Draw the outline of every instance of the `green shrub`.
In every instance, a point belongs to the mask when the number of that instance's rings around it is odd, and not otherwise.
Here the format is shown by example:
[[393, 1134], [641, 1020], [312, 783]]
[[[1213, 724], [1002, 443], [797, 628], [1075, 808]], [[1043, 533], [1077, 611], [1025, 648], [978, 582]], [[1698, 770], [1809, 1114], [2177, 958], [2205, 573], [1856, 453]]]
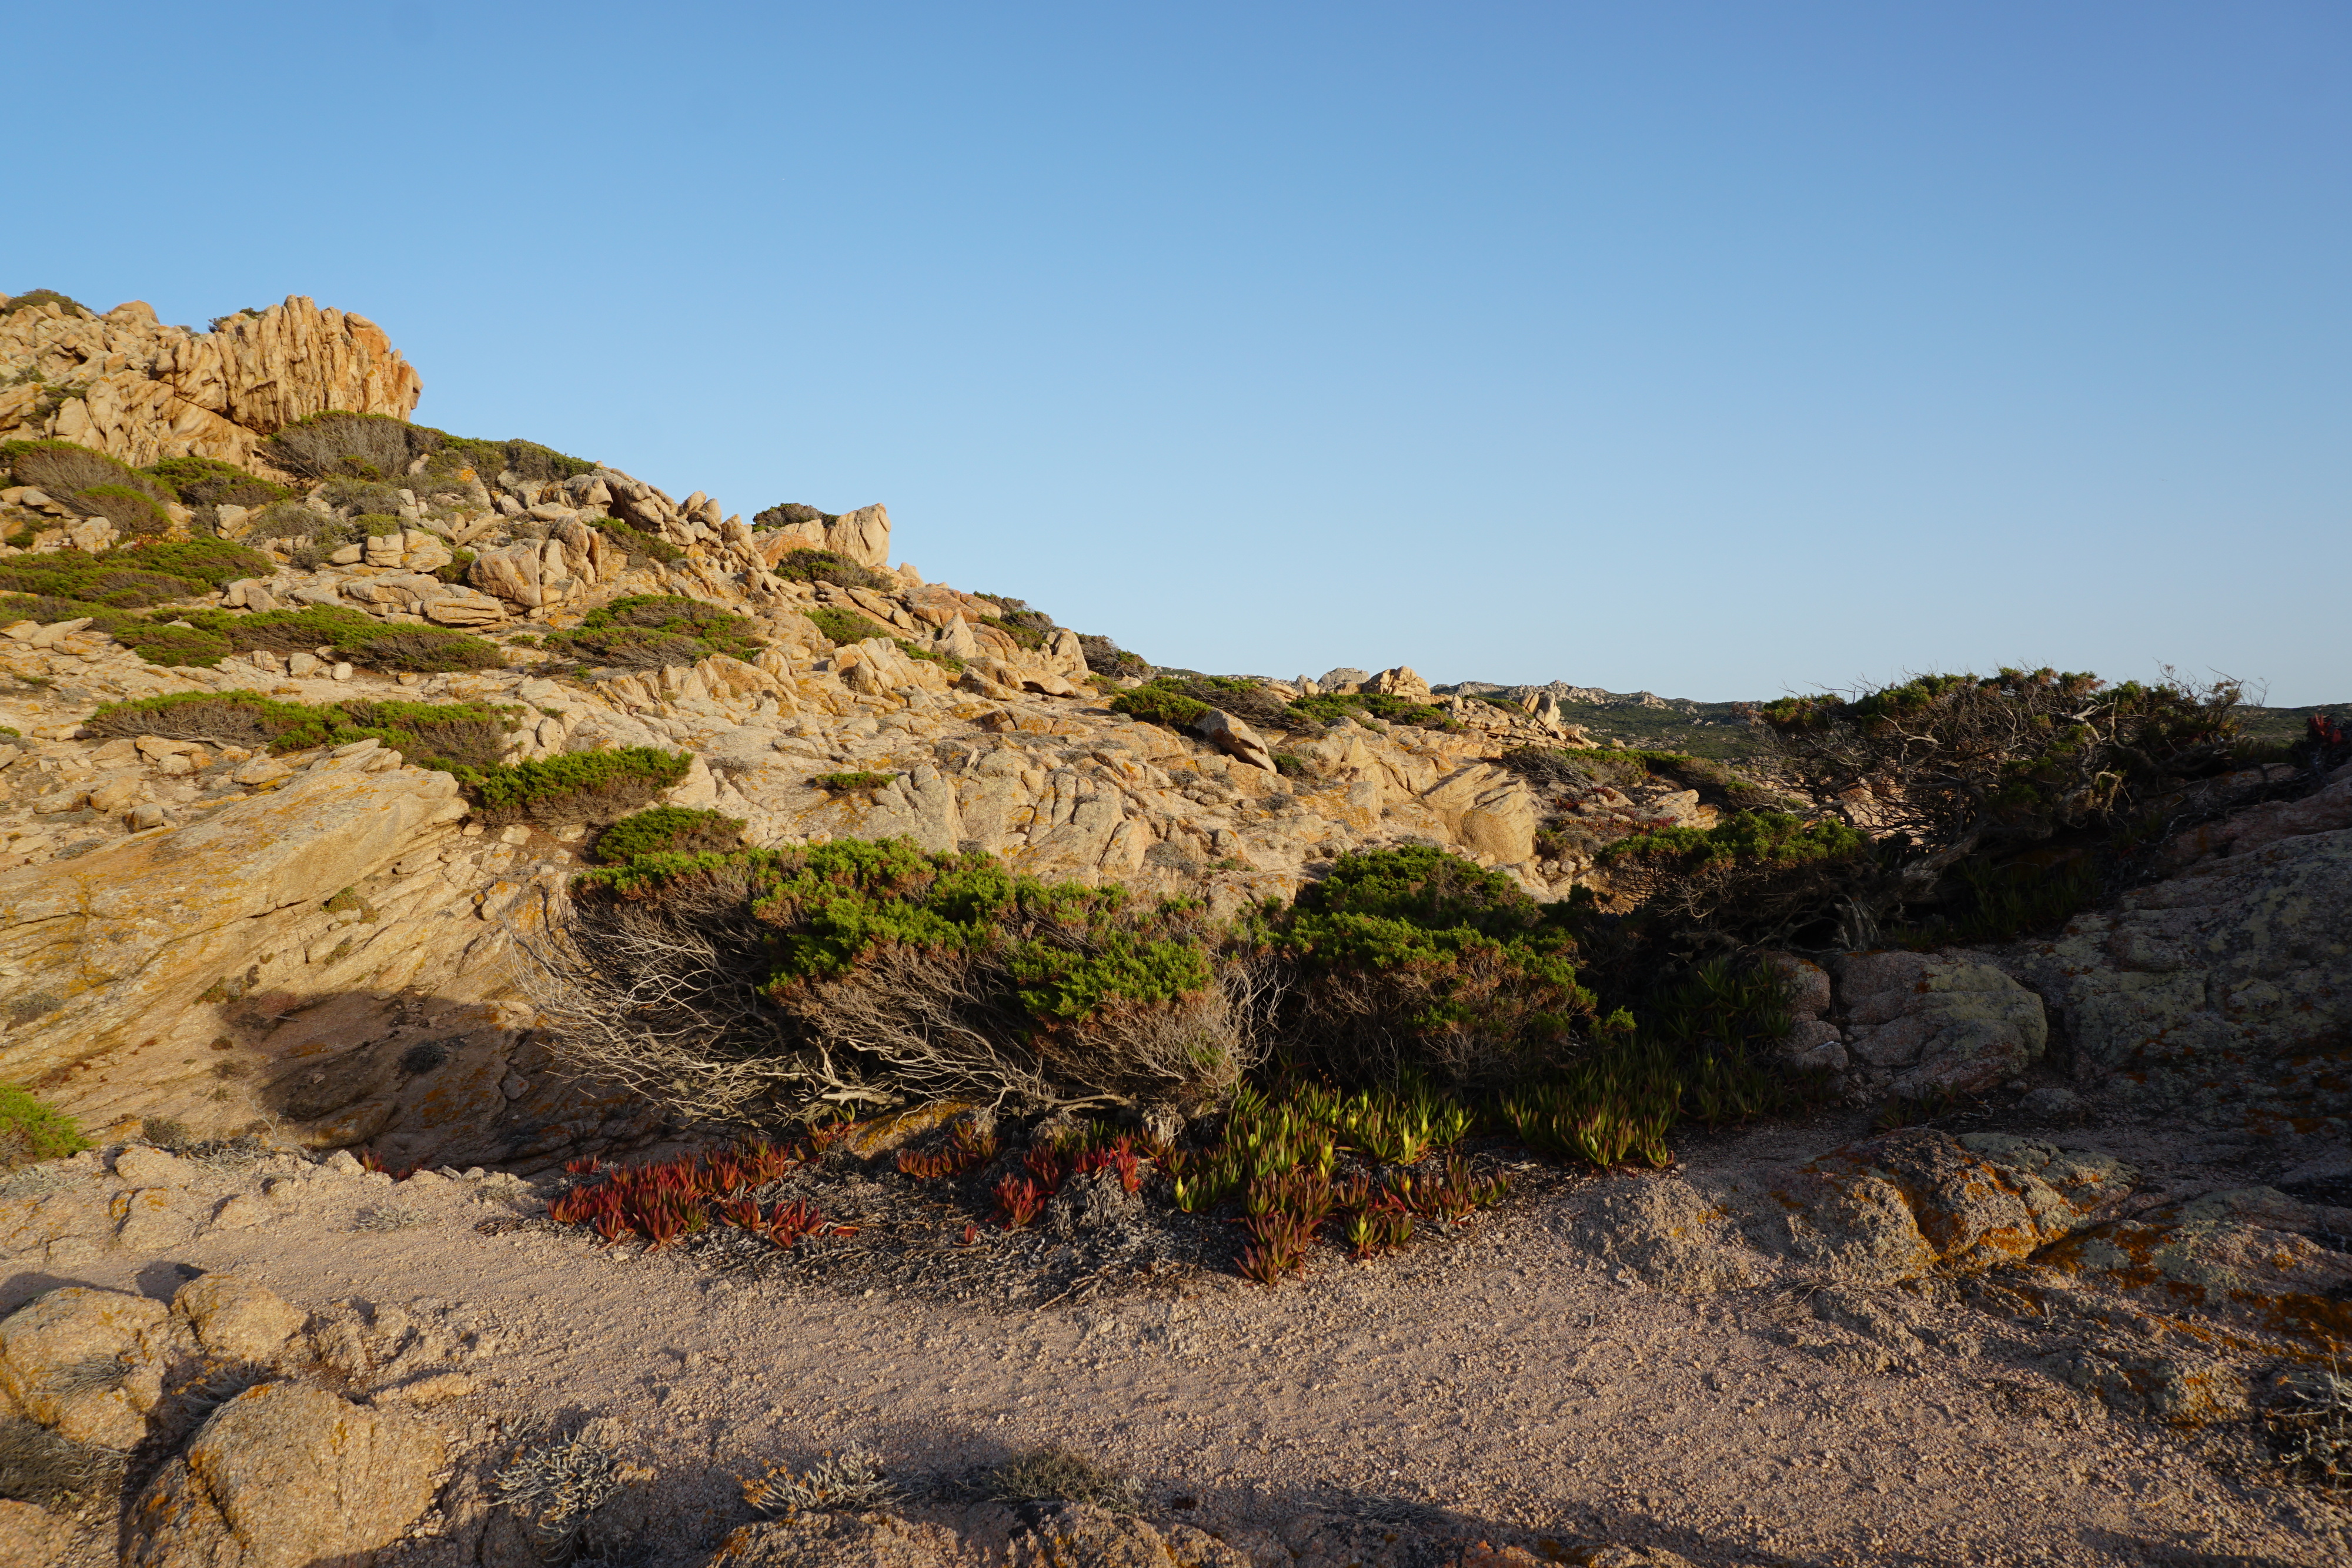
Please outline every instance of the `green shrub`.
[[832, 552], [811, 549], [790, 550], [772, 570], [777, 577], [806, 582], [828, 582], [843, 588], [877, 589], [891, 586], [889, 580], [859, 563]]
[[472, 565], [479, 559], [476, 551], [460, 547], [453, 548], [451, 561], [434, 570], [434, 575], [442, 581], [454, 584], [464, 584]]
[[251, 509], [289, 498], [287, 488], [259, 478], [226, 461], [191, 455], [165, 458], [140, 472], [170, 489], [183, 501], [194, 506], [236, 505]]
[[[1219, 977], [1221, 930], [1196, 903], [1143, 901], [1117, 885], [1050, 884], [1013, 874], [991, 855], [927, 853], [910, 841], [843, 841], [805, 849], [646, 857], [580, 875], [554, 1005], [572, 1064], [588, 1073], [619, 1076], [676, 1109], [755, 1118], [824, 1102], [845, 1106], [962, 1094], [1024, 1106], [1147, 1101], [1212, 1105], [1229, 1092], [1255, 1054]], [[687, 970], [660, 954], [678, 940], [713, 956]], [[764, 1014], [730, 1001], [751, 988], [777, 1004]]]
[[663, 805], [625, 817], [604, 829], [595, 839], [593, 854], [605, 864], [622, 864], [644, 855], [726, 853], [741, 848], [745, 821], [711, 810]]
[[90, 516], [104, 517], [123, 533], [134, 536], [158, 537], [169, 531], [173, 518], [151, 494], [127, 485], [96, 485], [72, 494], [72, 503]]
[[245, 613], [202, 608], [173, 612], [171, 619], [189, 622], [185, 628], [165, 624], [155, 617], [119, 616], [100, 626], [152, 664], [211, 667], [231, 653], [258, 650], [280, 653], [325, 648], [335, 656], [369, 669], [430, 673], [501, 667], [507, 657], [496, 645], [470, 634], [444, 628], [379, 622], [358, 611], [331, 606]]
[[571, 753], [459, 774], [479, 804], [476, 815], [490, 826], [529, 821], [549, 827], [613, 822], [646, 806], [656, 797], [683, 780], [692, 766], [692, 756], [646, 747], [615, 750]]
[[900, 777], [894, 772], [859, 771], [844, 771], [815, 776], [809, 780], [812, 787], [830, 791], [852, 791], [881, 789]]
[[827, 640], [839, 647], [874, 638], [891, 638], [893, 634], [890, 630], [855, 612], [830, 606], [821, 606], [803, 612], [805, 616]]
[[247, 520], [244, 538], [257, 541], [279, 538], [301, 540], [332, 547], [347, 541], [348, 531], [343, 524], [299, 503], [288, 501], [269, 504]]
[[1109, 637], [1093, 634], [1080, 634], [1079, 641], [1090, 674], [1113, 678], [1142, 678], [1150, 675], [1152, 665], [1138, 654], [1121, 648]]
[[186, 541], [140, 540], [94, 556], [68, 550], [0, 559], [0, 591], [76, 601], [118, 610], [136, 609], [173, 600], [197, 597], [236, 580], [269, 574], [276, 567], [267, 556], [227, 541], [209, 538]]
[[21, 1088], [0, 1082], [0, 1171], [34, 1163], [65, 1157], [93, 1146], [74, 1120], [47, 1105]]
[[786, 503], [763, 509], [753, 516], [752, 526], [759, 529], [768, 529], [808, 522], [828, 525], [836, 519], [837, 515], [825, 513], [813, 507], [798, 503]]
[[602, 517], [588, 520], [588, 525], [600, 530], [617, 542], [631, 559], [631, 564], [638, 564], [641, 559], [667, 563], [684, 559], [686, 552], [678, 547], [614, 518]]
[[529, 480], [565, 479], [593, 471], [597, 465], [520, 438], [499, 443], [466, 438], [385, 415], [325, 411], [282, 428], [265, 444], [271, 462], [286, 471], [312, 480], [340, 477], [397, 484], [419, 458], [425, 460], [427, 474], [449, 476], [469, 466], [487, 483], [507, 470]]
[[542, 644], [551, 651], [568, 654], [583, 663], [634, 668], [694, 664], [716, 653], [748, 661], [757, 656], [763, 644], [750, 634], [748, 621], [703, 601], [677, 596], [640, 595], [622, 598], [590, 612], [575, 630], [549, 633]]
[[1113, 711], [1180, 731], [1185, 730], [1207, 714], [1211, 706], [1183, 694], [1171, 684], [1154, 682], [1118, 695], [1108, 704]]
[[1368, 716], [1387, 722], [1451, 732], [1462, 727], [1440, 708], [1386, 694], [1365, 693], [1339, 695], [1329, 694], [1291, 700], [1286, 706], [1292, 719], [1326, 727], [1344, 716]]
[[893, 637], [892, 641], [909, 657], [940, 664], [960, 675], [968, 666], [968, 662], [959, 655], [916, 643], [902, 637]]
[[1580, 984], [1567, 905], [1538, 904], [1507, 876], [1433, 847], [1359, 852], [1341, 857], [1323, 881], [1306, 886], [1289, 910], [1262, 912], [1262, 939], [1287, 958], [1303, 981], [1286, 1021], [1296, 1062], [1346, 1082], [1388, 1082], [1410, 1070], [1454, 1085], [1506, 1082], [1541, 1073], [1580, 1050], [1579, 1028], [1596, 1010], [1593, 995]]
[[1048, 646], [1057, 628], [1051, 616], [1030, 607], [1023, 600], [989, 593], [980, 593], [973, 596], [998, 604], [1004, 612], [1000, 615], [981, 617], [982, 623], [992, 626], [1010, 636], [1019, 646], [1031, 651], [1042, 651]]
[[0, 305], [0, 317], [51, 304], [59, 305], [69, 316], [79, 311], [94, 316], [99, 314], [68, 297], [52, 289], [37, 288], [8, 298]]
[[180, 693], [105, 706], [85, 721], [85, 735], [94, 737], [152, 736], [205, 741], [284, 753], [374, 738], [419, 766], [457, 772], [497, 768], [509, 734], [520, 728], [520, 708], [474, 704], [430, 704], [356, 700], [316, 706], [276, 701], [249, 691]]
[[404, 476], [412, 459], [423, 453], [412, 441], [409, 423], [389, 415], [328, 410], [282, 426], [263, 444], [271, 464], [286, 472], [314, 480], [336, 476], [383, 480]]
[[1605, 846], [1599, 858], [1603, 863], [1625, 858], [1668, 862], [1686, 871], [1719, 862], [1785, 866], [1820, 861], [1849, 859], [1867, 851], [1868, 836], [1837, 821], [1807, 821], [1784, 811], [1741, 811], [1711, 828], [1665, 827], [1637, 833]]
[[0, 443], [0, 460], [5, 462], [15, 484], [31, 486], [88, 517], [105, 517], [124, 531], [138, 534], [159, 534], [170, 527], [170, 519], [157, 503], [171, 491], [108, 455], [67, 441], [45, 440]]

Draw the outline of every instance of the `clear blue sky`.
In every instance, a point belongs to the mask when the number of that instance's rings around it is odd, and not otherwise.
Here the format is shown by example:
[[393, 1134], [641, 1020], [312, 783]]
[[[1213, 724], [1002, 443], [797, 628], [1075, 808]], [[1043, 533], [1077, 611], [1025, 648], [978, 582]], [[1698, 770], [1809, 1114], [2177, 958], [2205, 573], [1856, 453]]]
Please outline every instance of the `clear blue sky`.
[[2147, 677], [2161, 661], [2267, 680], [2273, 703], [2352, 699], [2352, 11], [2340, 4], [1639, 4], [466, 5], [425, 1], [373, 6], [102, 5], [31, 8], [9, 21], [14, 139], [0, 289], [56, 287], [101, 309], [135, 297], [185, 322], [299, 292], [377, 319], [425, 375], [420, 419], [470, 435], [526, 435], [749, 512], [781, 500], [891, 507], [899, 556], [961, 587], [1016, 594], [1169, 664], [1278, 674], [1408, 662], [1433, 679], [1555, 679], [1717, 699], [2017, 660]]

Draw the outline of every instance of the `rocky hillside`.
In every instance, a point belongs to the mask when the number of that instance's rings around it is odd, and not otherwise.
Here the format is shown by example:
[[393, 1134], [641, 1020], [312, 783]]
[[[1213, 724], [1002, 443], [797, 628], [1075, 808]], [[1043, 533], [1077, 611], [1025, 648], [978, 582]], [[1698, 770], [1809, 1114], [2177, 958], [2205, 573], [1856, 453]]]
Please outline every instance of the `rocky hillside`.
[[88, 1120], [164, 1113], [212, 1133], [268, 1122], [318, 1145], [368, 1142], [406, 1159], [545, 1158], [615, 1134], [606, 1117], [635, 1113], [585, 1097], [550, 1075], [506, 967], [513, 942], [539, 927], [604, 825], [594, 811], [494, 821], [390, 740], [274, 747], [250, 717], [203, 704], [92, 721], [111, 705], [244, 694], [310, 711], [398, 703], [470, 705], [494, 716], [498, 739], [477, 760], [518, 764], [650, 747], [692, 759], [663, 800], [737, 819], [755, 846], [908, 835], [930, 850], [985, 849], [1023, 871], [1200, 897], [1217, 912], [1293, 893], [1338, 854], [1370, 845], [1437, 844], [1506, 872], [1538, 899], [1564, 896], [1601, 843], [1644, 827], [1716, 820], [1700, 790], [1667, 773], [1516, 769], [1515, 751], [1587, 745], [1547, 692], [1517, 703], [1436, 695], [1408, 668], [1254, 685], [1210, 724], [1152, 723], [1111, 706], [1140, 677], [1092, 672], [1087, 643], [1039, 612], [893, 568], [887, 511], [776, 507], [750, 526], [700, 492], [678, 499], [627, 474], [518, 443], [481, 444], [320, 410], [404, 414], [418, 380], [365, 319], [295, 301], [197, 335], [160, 326], [136, 303], [98, 317], [48, 302], [0, 316], [0, 340], [24, 388], [88, 386], [81, 401], [18, 402], [30, 433], [88, 440], [126, 466], [118, 488], [161, 482], [136, 460], [176, 450], [237, 462], [280, 497], [168, 503], [169, 527], [123, 528], [92, 504], [20, 485], [0, 491], [0, 585], [23, 591], [0, 607], [2, 737], [0, 980], [9, 1008], [0, 1078], [31, 1083]]

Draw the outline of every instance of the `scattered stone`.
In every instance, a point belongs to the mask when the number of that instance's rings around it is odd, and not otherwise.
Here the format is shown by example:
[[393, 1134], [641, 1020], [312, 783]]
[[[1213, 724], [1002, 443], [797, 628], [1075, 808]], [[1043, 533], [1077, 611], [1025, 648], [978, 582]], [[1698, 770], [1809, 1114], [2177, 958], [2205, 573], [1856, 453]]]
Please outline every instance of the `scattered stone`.
[[307, 1320], [307, 1314], [261, 1285], [225, 1273], [205, 1274], [183, 1286], [173, 1299], [173, 1309], [188, 1319], [205, 1351], [232, 1359], [263, 1363], [276, 1359]]

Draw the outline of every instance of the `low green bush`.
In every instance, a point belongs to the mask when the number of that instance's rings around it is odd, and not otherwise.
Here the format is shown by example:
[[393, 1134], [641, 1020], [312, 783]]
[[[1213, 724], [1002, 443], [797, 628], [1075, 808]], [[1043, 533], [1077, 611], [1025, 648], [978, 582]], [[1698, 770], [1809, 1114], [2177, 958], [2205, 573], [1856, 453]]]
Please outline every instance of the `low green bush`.
[[74, 1119], [51, 1108], [20, 1087], [0, 1082], [0, 1172], [37, 1162], [63, 1158], [93, 1146]]
[[902, 637], [893, 637], [892, 641], [909, 657], [940, 664], [960, 675], [968, 666], [968, 662], [959, 655], [921, 644]]
[[874, 638], [890, 638], [894, 635], [889, 629], [856, 612], [831, 606], [820, 606], [803, 612], [805, 616], [827, 640], [839, 647]]
[[69, 550], [12, 557], [0, 561], [0, 591], [62, 599], [119, 610], [131, 610], [205, 594], [240, 579], [271, 574], [276, 564], [261, 553], [224, 540], [207, 538], [186, 541], [139, 540], [93, 556]]
[[520, 707], [471, 704], [434, 704], [355, 700], [320, 706], [280, 702], [249, 691], [180, 693], [105, 706], [85, 721], [84, 733], [90, 737], [152, 736], [205, 741], [284, 753], [374, 738], [420, 766], [459, 773], [497, 768], [509, 735], [520, 728]]
[[1741, 811], [1710, 828], [1669, 827], [1654, 829], [1613, 841], [1603, 848], [1599, 858], [1603, 863], [1627, 859], [1665, 862], [1687, 871], [1715, 862], [1786, 866], [1855, 857], [1868, 851], [1869, 836], [1836, 820], [1806, 820], [1785, 811]]
[[72, 503], [90, 516], [104, 517], [124, 534], [139, 537], [159, 537], [170, 530], [173, 520], [161, 503], [146, 491], [127, 485], [109, 484], [93, 486], [72, 494]]
[[809, 781], [812, 787], [830, 791], [853, 791], [880, 789], [893, 782], [899, 775], [894, 772], [863, 771], [842, 771], [814, 776]]
[[604, 864], [622, 864], [644, 855], [727, 853], [741, 848], [745, 821], [712, 810], [664, 805], [626, 816], [603, 830], [594, 841], [593, 855]]
[[835, 520], [837, 515], [825, 513], [816, 507], [798, 503], [785, 503], [761, 510], [753, 517], [752, 525], [757, 529], [768, 529], [808, 522], [815, 522], [827, 525]]
[[1537, 1075], [1574, 1056], [1582, 1046], [1581, 1028], [1595, 1012], [1595, 998], [1579, 980], [1568, 905], [1538, 904], [1509, 877], [1433, 847], [1358, 852], [1340, 858], [1323, 880], [1307, 885], [1287, 910], [1264, 911], [1260, 938], [1286, 957], [1302, 980], [1286, 1022], [1293, 1063], [1348, 1083], [1387, 1082], [1410, 1071], [1454, 1085], [1491, 1085]]
[[151, 664], [210, 667], [232, 653], [258, 650], [281, 653], [326, 648], [331, 655], [368, 669], [432, 674], [504, 666], [507, 655], [494, 644], [474, 635], [445, 628], [380, 622], [357, 611], [330, 605], [240, 614], [209, 608], [173, 612], [169, 619], [188, 624], [173, 625], [156, 616], [122, 616], [100, 626]]
[[597, 528], [619, 544], [632, 565], [641, 564], [643, 560], [668, 563], [684, 559], [686, 551], [653, 535], [647, 534], [618, 519], [608, 517], [588, 519], [588, 526]]
[[777, 577], [805, 582], [828, 582], [842, 588], [877, 589], [891, 586], [889, 580], [859, 563], [832, 552], [811, 549], [790, 550], [772, 570]]
[[1090, 674], [1115, 678], [1143, 678], [1150, 675], [1152, 667], [1149, 662], [1134, 653], [1121, 648], [1109, 637], [1097, 634], [1080, 634], [1079, 641]]
[[487, 484], [504, 471], [528, 480], [566, 479], [593, 471], [597, 465], [526, 440], [488, 441], [466, 438], [385, 415], [326, 411], [281, 428], [264, 444], [273, 465], [310, 480], [335, 477], [399, 484], [417, 460], [424, 459], [427, 475], [449, 476], [469, 467]]
[[1449, 732], [1458, 731], [1462, 727], [1441, 708], [1386, 694], [1333, 694], [1294, 699], [1286, 706], [1294, 721], [1327, 727], [1344, 716], [1368, 716], [1387, 722]]
[[105, 454], [63, 440], [0, 442], [0, 465], [5, 465], [12, 484], [36, 486], [55, 500], [75, 507], [85, 516], [106, 516], [121, 527], [132, 527], [124, 517], [143, 521], [147, 514], [131, 504], [132, 499], [152, 504], [170, 495], [170, 490]]
[[568, 655], [583, 664], [634, 668], [694, 664], [716, 653], [749, 661], [765, 645], [751, 634], [748, 621], [703, 601], [677, 596], [637, 595], [615, 600], [589, 612], [576, 629], [550, 633], [542, 643], [549, 651]]
[[[572, 1065], [593, 1075], [619, 1074], [672, 1107], [749, 1119], [822, 1103], [847, 1105], [962, 1095], [1026, 1107], [1145, 1101], [1209, 1106], [1228, 1094], [1255, 1053], [1217, 976], [1222, 928], [1190, 901], [1144, 901], [1118, 885], [1051, 884], [1014, 874], [989, 854], [929, 854], [909, 841], [844, 841], [802, 849], [648, 857], [582, 873], [552, 1002]], [[690, 941], [715, 960], [684, 972], [659, 954], [674, 940]], [[777, 1004], [764, 1014], [725, 1004], [749, 986]]]
[[1155, 682], [1122, 693], [1112, 698], [1108, 706], [1115, 712], [1180, 731], [1185, 730], [1211, 711], [1210, 705], [1187, 695], [1172, 685]]
[[94, 315], [99, 314], [68, 297], [52, 289], [37, 288], [9, 298], [0, 304], [0, 317], [51, 304], [58, 305], [69, 315], [79, 312]]
[[140, 472], [172, 489], [182, 501], [193, 506], [236, 505], [251, 509], [288, 499], [290, 494], [285, 487], [262, 479], [226, 461], [192, 455], [165, 458]]
[[1058, 628], [1050, 615], [1029, 606], [1021, 599], [983, 592], [973, 596], [999, 605], [1002, 611], [1000, 615], [981, 617], [982, 622], [1002, 631], [1022, 647], [1031, 651], [1042, 651], [1048, 646]]
[[693, 762], [692, 755], [642, 747], [606, 751], [578, 752], [458, 773], [478, 802], [477, 817], [492, 826], [528, 821], [548, 827], [613, 822], [638, 810], [685, 779]]

